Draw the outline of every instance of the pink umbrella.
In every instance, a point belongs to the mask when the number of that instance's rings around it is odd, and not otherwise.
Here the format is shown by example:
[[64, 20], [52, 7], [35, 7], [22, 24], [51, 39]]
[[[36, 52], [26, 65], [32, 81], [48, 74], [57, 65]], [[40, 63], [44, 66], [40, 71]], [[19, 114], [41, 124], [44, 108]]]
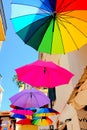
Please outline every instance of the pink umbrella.
[[22, 81], [26, 83], [36, 87], [40, 86], [44, 87], [53, 88], [53, 87], [65, 84], [68, 84], [73, 75], [72, 73], [65, 69], [59, 66], [58, 66], [52, 62], [49, 62], [38, 60], [37, 61], [30, 64], [28, 64], [19, 68], [16, 69], [17, 77], [18, 75], [18, 80]]
[[30, 115], [34, 114], [34, 112], [30, 110], [22, 110], [18, 109], [15, 109], [11, 110], [12, 113], [25, 115]]

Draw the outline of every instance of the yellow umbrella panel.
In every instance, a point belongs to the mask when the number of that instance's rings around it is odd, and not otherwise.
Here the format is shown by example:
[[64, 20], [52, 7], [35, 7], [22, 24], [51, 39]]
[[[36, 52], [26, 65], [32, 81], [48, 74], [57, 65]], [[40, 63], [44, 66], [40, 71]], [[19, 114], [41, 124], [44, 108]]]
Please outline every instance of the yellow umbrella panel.
[[[70, 11], [72, 12], [63, 13], [59, 13], [61, 14], [57, 15], [57, 19], [56, 17], [54, 28], [55, 28], [53, 36], [52, 51], [53, 53], [57, 53], [58, 50], [61, 50], [60, 48], [62, 47], [62, 51], [64, 51], [66, 53], [76, 50], [77, 50], [81, 47], [87, 43], [87, 19], [86, 14], [87, 16], [87, 11]], [[58, 46], [59, 48], [56, 47]], [[58, 41], [59, 39], [59, 43]]]

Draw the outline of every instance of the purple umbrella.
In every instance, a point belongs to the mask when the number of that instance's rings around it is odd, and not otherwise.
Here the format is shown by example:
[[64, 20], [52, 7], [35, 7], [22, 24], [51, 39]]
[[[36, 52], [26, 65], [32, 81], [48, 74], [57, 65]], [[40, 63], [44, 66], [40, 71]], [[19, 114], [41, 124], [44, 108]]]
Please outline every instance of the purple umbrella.
[[33, 88], [29, 90], [24, 90], [15, 95], [10, 98], [11, 103], [16, 106], [18, 106], [24, 108], [29, 108], [34, 107], [38, 108], [42, 106], [46, 105], [50, 103], [50, 99], [42, 92], [34, 88]]

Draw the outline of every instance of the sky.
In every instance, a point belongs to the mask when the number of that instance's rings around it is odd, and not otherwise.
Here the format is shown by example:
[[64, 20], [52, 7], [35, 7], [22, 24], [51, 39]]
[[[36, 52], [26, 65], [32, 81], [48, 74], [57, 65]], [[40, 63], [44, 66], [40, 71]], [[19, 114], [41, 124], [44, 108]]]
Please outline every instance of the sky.
[[2, 75], [2, 79], [0, 79], [0, 84], [4, 89], [3, 95], [2, 104], [0, 108], [1, 111], [9, 110], [10, 108], [10, 103], [11, 105], [9, 98], [17, 93], [18, 93], [19, 90], [18, 87], [15, 82], [12, 81], [13, 76], [16, 74], [15, 69], [22, 66], [33, 62], [38, 59], [38, 52], [29, 46], [25, 44], [15, 32], [14, 28], [11, 21], [11, 1], [9, 0], [2, 0], [3, 2], [4, 10], [6, 18], [7, 25], [6, 40], [3, 42], [2, 47], [0, 51], [0, 74]]

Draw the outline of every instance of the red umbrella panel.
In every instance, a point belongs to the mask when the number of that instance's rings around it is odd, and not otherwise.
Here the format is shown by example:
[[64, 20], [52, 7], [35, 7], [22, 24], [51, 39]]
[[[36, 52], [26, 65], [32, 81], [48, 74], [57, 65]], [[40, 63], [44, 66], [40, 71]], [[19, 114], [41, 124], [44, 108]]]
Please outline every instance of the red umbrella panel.
[[57, 65], [52, 62], [50, 62], [44, 61], [38, 60], [30, 64], [28, 64], [26, 65], [16, 69], [17, 77], [18, 75], [18, 80], [19, 80], [31, 85], [32, 86], [38, 87], [39, 86], [43, 87], [52, 88], [56, 86], [65, 85], [63, 84], [68, 84], [70, 80], [73, 76], [73, 74], [67, 70], [62, 67], [61, 67]]
[[16, 109], [17, 111], [17, 109], [24, 110], [24, 108], [17, 106], [16, 106], [12, 104], [11, 103], [10, 108]]
[[31, 124], [31, 119], [25, 118], [27, 119], [23, 119], [16, 122], [16, 124], [27, 125], [31, 125], [32, 123]]

